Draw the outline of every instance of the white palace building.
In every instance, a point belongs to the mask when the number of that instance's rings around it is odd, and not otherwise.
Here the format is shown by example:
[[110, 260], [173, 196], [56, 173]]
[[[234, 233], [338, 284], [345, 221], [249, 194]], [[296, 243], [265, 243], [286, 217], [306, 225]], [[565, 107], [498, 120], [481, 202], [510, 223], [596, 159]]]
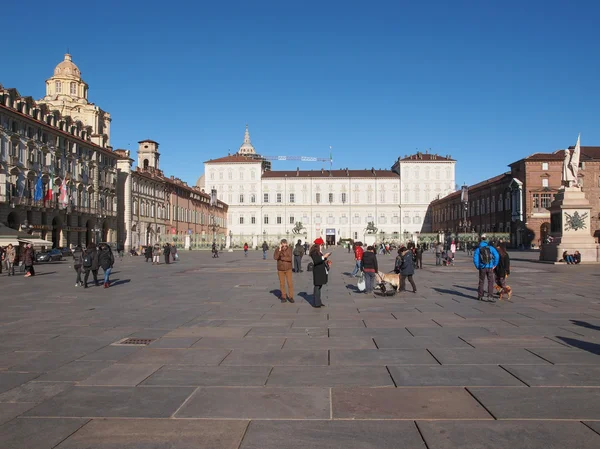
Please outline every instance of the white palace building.
[[[451, 157], [419, 152], [396, 160], [391, 170], [357, 169], [272, 171], [270, 162], [256, 153], [246, 127], [244, 142], [236, 154], [206, 161], [204, 173], [199, 179], [197, 185], [206, 191], [216, 190], [218, 199], [228, 204], [228, 228], [233, 247], [246, 243], [256, 246], [264, 240], [272, 243], [283, 237], [312, 241], [320, 236], [330, 244], [337, 243], [341, 239], [365, 240], [366, 228], [371, 221], [377, 229], [377, 241], [414, 240], [421, 233], [431, 233], [431, 218], [427, 213], [429, 202], [455, 191], [455, 161]], [[294, 233], [299, 222], [302, 226], [302, 231]], [[400, 164], [400, 177], [397, 171]]]

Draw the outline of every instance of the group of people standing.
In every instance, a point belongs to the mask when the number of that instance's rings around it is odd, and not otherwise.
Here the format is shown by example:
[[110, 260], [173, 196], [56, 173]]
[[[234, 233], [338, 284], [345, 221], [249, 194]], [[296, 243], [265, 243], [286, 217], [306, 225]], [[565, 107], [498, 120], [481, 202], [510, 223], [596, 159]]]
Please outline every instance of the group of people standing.
[[[99, 286], [98, 276], [99, 268], [103, 268], [104, 280], [104, 288], [110, 288], [110, 276], [115, 260], [110, 246], [104, 243], [100, 243], [97, 247], [95, 243], [90, 243], [84, 250], [81, 245], [77, 245], [73, 253], [74, 264], [73, 265], [76, 272], [76, 280], [75, 287], [83, 286], [84, 288], [88, 288], [88, 280], [91, 272], [95, 286]], [[82, 281], [82, 272], [84, 276]]]
[[477, 300], [483, 300], [484, 294], [484, 284], [487, 278], [488, 287], [487, 292], [489, 302], [494, 300], [494, 292], [499, 293], [499, 299], [502, 300], [505, 294], [509, 300], [512, 294], [512, 288], [505, 283], [510, 273], [510, 258], [503, 243], [498, 243], [495, 247], [488, 243], [486, 234], [482, 234], [480, 244], [475, 250], [473, 254], [473, 263], [479, 274], [478, 295]]
[[144, 254], [145, 258], [145, 262], [149, 262], [151, 259], [153, 265], [159, 265], [161, 254], [164, 258], [165, 264], [168, 264], [178, 259], [178, 254], [176, 246], [166, 243], [162, 248], [158, 242], [151, 246], [145, 247]]
[[2, 274], [5, 268], [8, 276], [15, 276], [15, 266], [21, 259], [25, 273], [24, 277], [28, 277], [35, 276], [35, 271], [34, 267], [35, 259], [35, 253], [32, 244], [28, 243], [21, 247], [22, 248], [19, 255], [18, 247], [16, 247], [9, 243], [5, 248], [0, 247], [0, 274]]

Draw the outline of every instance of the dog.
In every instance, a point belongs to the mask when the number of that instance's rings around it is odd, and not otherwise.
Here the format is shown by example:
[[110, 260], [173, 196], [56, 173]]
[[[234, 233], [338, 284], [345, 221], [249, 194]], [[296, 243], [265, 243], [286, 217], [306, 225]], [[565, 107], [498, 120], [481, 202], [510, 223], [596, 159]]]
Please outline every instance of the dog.
[[396, 273], [384, 273], [380, 271], [378, 271], [376, 277], [376, 282], [379, 283], [388, 283], [395, 287], [397, 289], [399, 288], [400, 284], [400, 275]]

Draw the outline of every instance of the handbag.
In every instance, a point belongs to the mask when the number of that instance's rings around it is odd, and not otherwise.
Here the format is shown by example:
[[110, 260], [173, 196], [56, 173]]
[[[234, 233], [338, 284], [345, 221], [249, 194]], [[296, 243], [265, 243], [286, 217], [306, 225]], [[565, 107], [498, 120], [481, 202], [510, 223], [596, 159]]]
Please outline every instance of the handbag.
[[360, 292], [362, 292], [366, 290], [366, 284], [363, 272], [360, 272], [360, 274], [358, 278], [357, 287]]

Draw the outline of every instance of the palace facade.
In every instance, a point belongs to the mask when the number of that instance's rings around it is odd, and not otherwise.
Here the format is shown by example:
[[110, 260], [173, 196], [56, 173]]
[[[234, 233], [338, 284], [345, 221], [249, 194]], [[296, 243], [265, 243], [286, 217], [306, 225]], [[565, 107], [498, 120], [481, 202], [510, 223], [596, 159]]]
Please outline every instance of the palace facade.
[[80, 71], [72, 61], [70, 55], [66, 55], [64, 61], [57, 65], [53, 77], [46, 82], [47, 94], [40, 102], [20, 94], [16, 89], [0, 87], [0, 221], [11, 228], [29, 233], [42, 244], [47, 241], [58, 247], [101, 241], [116, 242], [117, 214], [117, 156], [108, 145], [110, 115], [87, 102], [87, 85], [81, 78]]
[[330, 244], [343, 239], [363, 240], [369, 222], [377, 228], [377, 239], [395, 240], [416, 238], [418, 234], [431, 232], [431, 218], [427, 211], [430, 201], [439, 196], [444, 196], [455, 190], [455, 161], [449, 156], [420, 153], [398, 159], [391, 170], [364, 169], [312, 170], [279, 171], [270, 169], [270, 162], [256, 153], [247, 128], [244, 141], [236, 154], [206, 161], [204, 173], [196, 184], [207, 192], [215, 190], [218, 198], [229, 205], [228, 220], [233, 245], [238, 246], [246, 242], [255, 246], [264, 239], [273, 243], [281, 237], [295, 237], [294, 229], [300, 225], [302, 229], [295, 238], [311, 241], [320, 236]]

